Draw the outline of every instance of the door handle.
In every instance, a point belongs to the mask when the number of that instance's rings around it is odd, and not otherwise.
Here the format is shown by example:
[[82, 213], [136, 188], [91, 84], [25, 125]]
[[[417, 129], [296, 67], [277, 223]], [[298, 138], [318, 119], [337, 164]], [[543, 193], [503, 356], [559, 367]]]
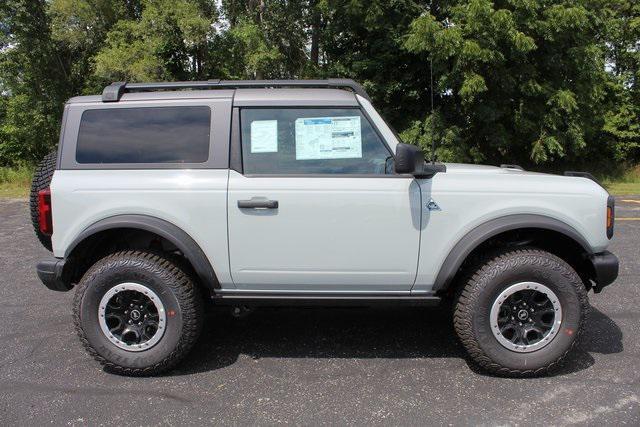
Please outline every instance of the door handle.
[[237, 204], [239, 208], [244, 209], [278, 209], [278, 200], [270, 200], [253, 198], [249, 200], [238, 200]]

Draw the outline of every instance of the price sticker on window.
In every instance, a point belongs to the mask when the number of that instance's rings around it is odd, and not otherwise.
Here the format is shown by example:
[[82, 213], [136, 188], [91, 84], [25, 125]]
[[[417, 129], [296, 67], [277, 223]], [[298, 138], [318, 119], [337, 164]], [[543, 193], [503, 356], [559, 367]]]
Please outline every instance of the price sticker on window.
[[347, 116], [345, 117], [333, 117], [299, 118], [295, 120], [295, 132], [296, 160], [340, 159], [355, 158], [362, 158], [362, 141], [360, 116]]

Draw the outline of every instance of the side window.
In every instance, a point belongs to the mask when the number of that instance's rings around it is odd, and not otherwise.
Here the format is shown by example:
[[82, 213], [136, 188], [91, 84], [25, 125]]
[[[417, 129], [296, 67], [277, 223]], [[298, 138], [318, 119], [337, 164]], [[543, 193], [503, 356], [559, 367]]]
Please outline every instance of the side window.
[[241, 136], [244, 174], [386, 174], [389, 168], [391, 154], [368, 120], [358, 108], [246, 108], [241, 110]]
[[209, 156], [211, 111], [209, 107], [201, 106], [184, 106], [182, 107], [156, 107], [95, 109], [87, 110], [82, 114], [76, 150], [76, 162], [83, 163], [205, 163]]

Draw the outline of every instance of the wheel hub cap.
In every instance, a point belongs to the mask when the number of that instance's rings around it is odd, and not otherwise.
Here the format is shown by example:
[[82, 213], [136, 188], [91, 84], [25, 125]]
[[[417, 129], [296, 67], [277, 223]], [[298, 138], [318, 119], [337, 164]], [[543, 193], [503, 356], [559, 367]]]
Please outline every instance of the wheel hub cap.
[[491, 308], [490, 319], [492, 333], [499, 343], [508, 349], [518, 352], [531, 352], [542, 348], [550, 343], [559, 330], [562, 319], [562, 310], [559, 300], [554, 292], [546, 286], [535, 282], [522, 282], [510, 286], [498, 295]]
[[98, 318], [102, 332], [111, 342], [120, 348], [129, 351], [141, 351], [146, 350], [158, 343], [163, 336], [166, 324], [166, 316], [164, 307], [158, 295], [149, 288], [143, 285], [135, 283], [121, 283], [110, 289], [101, 299], [98, 310]]

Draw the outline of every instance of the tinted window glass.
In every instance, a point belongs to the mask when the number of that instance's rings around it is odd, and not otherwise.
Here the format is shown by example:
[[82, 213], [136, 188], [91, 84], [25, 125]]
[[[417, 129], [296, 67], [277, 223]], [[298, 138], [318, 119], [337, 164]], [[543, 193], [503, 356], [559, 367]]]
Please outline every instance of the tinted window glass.
[[391, 154], [360, 109], [294, 108], [274, 109], [248, 108], [241, 111], [241, 133], [244, 173], [249, 174], [385, 174], [389, 169]]
[[78, 163], [202, 163], [207, 161], [209, 153], [210, 108], [199, 106], [187, 107], [160, 107], [101, 109], [87, 110], [82, 115], [77, 143], [76, 158]]

